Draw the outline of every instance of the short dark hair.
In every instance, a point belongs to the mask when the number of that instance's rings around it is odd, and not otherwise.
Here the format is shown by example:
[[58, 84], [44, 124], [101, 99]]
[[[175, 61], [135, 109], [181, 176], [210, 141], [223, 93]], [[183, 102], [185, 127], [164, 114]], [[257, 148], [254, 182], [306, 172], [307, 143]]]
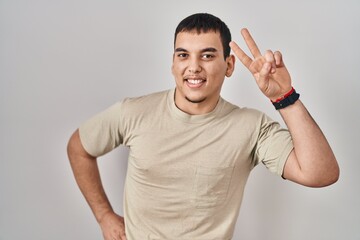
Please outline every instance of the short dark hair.
[[187, 32], [196, 31], [198, 34], [210, 32], [210, 31], [219, 32], [223, 47], [224, 55], [225, 60], [230, 54], [230, 48], [229, 44], [231, 40], [231, 34], [229, 29], [225, 23], [222, 20], [215, 16], [207, 13], [197, 13], [187, 17], [180, 22], [175, 30], [174, 43], [175, 45], [177, 34], [181, 32]]

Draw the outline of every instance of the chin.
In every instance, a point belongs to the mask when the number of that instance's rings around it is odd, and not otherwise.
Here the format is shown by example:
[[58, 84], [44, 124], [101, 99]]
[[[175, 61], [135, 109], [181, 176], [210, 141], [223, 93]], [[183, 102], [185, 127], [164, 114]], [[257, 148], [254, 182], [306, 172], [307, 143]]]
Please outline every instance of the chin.
[[206, 99], [206, 97], [202, 98], [193, 98], [185, 96], [185, 99], [190, 102], [193, 103], [201, 103], [205, 101]]

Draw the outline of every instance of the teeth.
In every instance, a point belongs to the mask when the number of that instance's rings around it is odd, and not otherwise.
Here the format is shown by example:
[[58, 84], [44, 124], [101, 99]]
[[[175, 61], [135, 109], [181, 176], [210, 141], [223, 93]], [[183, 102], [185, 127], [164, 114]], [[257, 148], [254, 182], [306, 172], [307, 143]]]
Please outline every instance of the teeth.
[[188, 82], [192, 84], [198, 84], [202, 82], [204, 80], [202, 80], [188, 79]]

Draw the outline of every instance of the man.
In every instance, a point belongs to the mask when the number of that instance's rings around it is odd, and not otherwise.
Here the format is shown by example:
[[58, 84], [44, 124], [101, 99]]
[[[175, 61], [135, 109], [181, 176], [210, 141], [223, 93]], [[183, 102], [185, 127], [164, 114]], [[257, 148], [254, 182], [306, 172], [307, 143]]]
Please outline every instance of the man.
[[[247, 56], [231, 38], [229, 29], [220, 19], [209, 14], [194, 14], [181, 21], [175, 32], [174, 50], [172, 71], [177, 87], [171, 90], [136, 98], [125, 99], [84, 123], [72, 136], [68, 145], [68, 154], [73, 171], [78, 184], [99, 223], [105, 240], [122, 239], [231, 239], [238, 214], [245, 184], [250, 171], [260, 162], [264, 163], [269, 170], [287, 179], [306, 186], [321, 187], [337, 182], [339, 174], [338, 164], [326, 139], [300, 100], [298, 95], [292, 87], [290, 76], [284, 64], [281, 53], [268, 50], [262, 55], [247, 29], [240, 31], [254, 58]], [[234, 71], [235, 57], [229, 53], [231, 48], [243, 64], [250, 70], [263, 94], [272, 101], [286, 123], [288, 130], [283, 129], [276, 123], [259, 111], [235, 106], [220, 98], [220, 92], [225, 76], [230, 77]], [[121, 144], [128, 146], [130, 150], [124, 197], [124, 218], [114, 213], [102, 186], [96, 159]]]

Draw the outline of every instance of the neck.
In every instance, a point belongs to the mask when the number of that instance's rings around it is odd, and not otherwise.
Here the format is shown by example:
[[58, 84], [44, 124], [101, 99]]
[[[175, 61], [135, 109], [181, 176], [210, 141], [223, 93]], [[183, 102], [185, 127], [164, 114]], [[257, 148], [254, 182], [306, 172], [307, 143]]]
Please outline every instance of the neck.
[[177, 108], [186, 113], [192, 115], [200, 115], [208, 113], [214, 110], [219, 100], [220, 96], [216, 98], [212, 99], [205, 98], [204, 100], [198, 102], [194, 102], [189, 100], [185, 97], [178, 94], [176, 90], [175, 91], [174, 98], [175, 104]]

